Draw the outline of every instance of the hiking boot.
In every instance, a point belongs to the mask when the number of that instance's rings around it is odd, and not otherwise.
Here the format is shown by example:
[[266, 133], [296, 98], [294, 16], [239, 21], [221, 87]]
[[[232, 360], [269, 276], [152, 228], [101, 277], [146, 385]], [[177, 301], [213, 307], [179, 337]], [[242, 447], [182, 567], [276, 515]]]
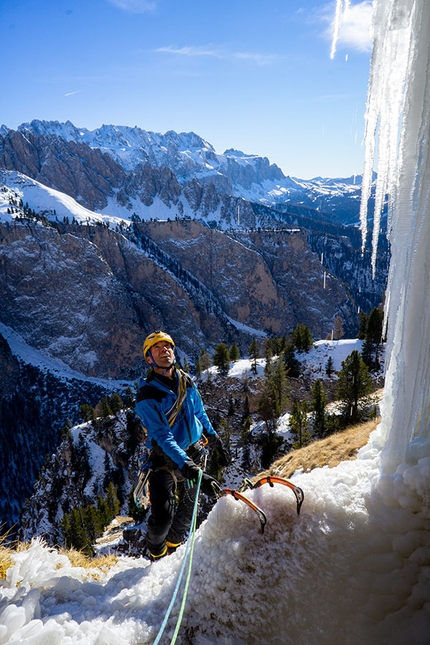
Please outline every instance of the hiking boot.
[[148, 548], [149, 559], [153, 562], [157, 561], [167, 555], [168, 555], [168, 547], [164, 545], [164, 549], [162, 550], [158, 553], [152, 553]]
[[175, 542], [171, 542], [173, 541], [166, 540], [166, 544], [167, 550], [168, 555], [169, 555], [175, 552], [177, 548], [183, 544], [183, 541]]

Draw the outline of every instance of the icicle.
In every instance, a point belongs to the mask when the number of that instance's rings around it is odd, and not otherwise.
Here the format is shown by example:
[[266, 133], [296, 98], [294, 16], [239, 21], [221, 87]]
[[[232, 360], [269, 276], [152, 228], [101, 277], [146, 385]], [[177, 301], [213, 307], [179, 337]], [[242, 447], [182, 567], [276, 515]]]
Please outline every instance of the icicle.
[[336, 51], [337, 44], [339, 37], [341, 25], [344, 17], [350, 9], [350, 0], [337, 0], [333, 32], [332, 46], [331, 49], [330, 58], [333, 59], [335, 55]]

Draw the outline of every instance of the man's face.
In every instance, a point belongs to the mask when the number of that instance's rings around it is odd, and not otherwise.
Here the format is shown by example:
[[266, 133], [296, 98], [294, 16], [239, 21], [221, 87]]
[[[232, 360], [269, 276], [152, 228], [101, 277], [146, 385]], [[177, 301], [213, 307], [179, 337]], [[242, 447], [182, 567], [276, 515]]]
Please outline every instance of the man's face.
[[[152, 346], [150, 351], [154, 360], [156, 364], [162, 368], [167, 369], [173, 365], [174, 361], [174, 352], [173, 348], [169, 342], [164, 340], [158, 342]], [[151, 362], [148, 356], [147, 358], [147, 362]]]

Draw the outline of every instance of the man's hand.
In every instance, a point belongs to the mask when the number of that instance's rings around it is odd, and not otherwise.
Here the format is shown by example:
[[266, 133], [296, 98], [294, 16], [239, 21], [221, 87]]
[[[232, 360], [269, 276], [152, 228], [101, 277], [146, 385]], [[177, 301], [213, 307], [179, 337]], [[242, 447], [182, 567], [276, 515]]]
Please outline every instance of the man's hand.
[[221, 489], [221, 487], [218, 481], [206, 473], [204, 472], [202, 476], [201, 487], [202, 492], [213, 499], [217, 498]]
[[201, 469], [191, 460], [187, 460], [183, 466], [182, 465], [181, 471], [182, 475], [187, 479], [193, 482], [198, 482], [199, 473]]
[[[202, 472], [201, 487], [202, 492], [212, 498], [216, 498], [221, 487], [217, 480], [206, 473]], [[181, 472], [185, 478], [189, 480], [192, 485], [197, 484], [201, 470], [192, 460], [188, 460], [181, 469]]]
[[227, 448], [223, 443], [221, 439], [217, 433], [213, 435], [208, 435], [208, 442], [210, 447], [217, 452], [218, 456], [218, 462], [220, 466], [225, 467], [231, 463], [231, 457]]

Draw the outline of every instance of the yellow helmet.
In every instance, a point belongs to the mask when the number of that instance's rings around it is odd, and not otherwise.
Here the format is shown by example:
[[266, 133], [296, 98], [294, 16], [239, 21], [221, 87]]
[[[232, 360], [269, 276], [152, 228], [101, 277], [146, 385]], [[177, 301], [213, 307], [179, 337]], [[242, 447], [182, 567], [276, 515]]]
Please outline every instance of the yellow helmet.
[[157, 343], [164, 340], [171, 344], [174, 349], [175, 344], [171, 336], [166, 333], [162, 331], [157, 331], [148, 335], [145, 340], [143, 346], [143, 354], [145, 358], [148, 352], [151, 348], [153, 346]]

